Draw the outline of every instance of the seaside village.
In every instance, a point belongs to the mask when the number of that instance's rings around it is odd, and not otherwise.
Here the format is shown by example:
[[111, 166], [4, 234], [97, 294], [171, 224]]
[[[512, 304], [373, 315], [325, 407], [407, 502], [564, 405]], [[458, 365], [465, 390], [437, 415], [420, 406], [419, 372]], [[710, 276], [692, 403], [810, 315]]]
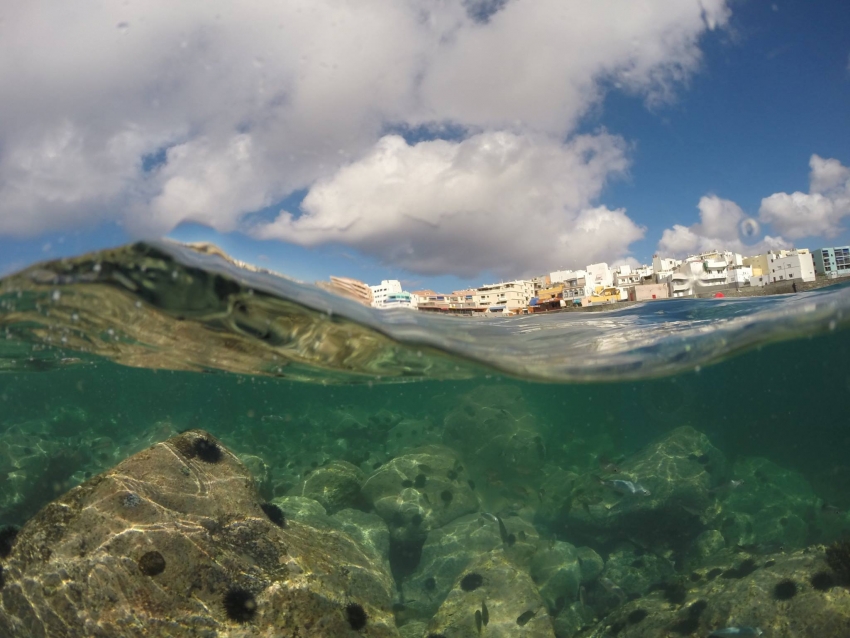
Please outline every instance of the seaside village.
[[757, 295], [772, 292], [796, 292], [798, 284], [809, 284], [819, 279], [826, 283], [839, 277], [850, 276], [850, 246], [810, 250], [805, 248], [773, 251], [749, 257], [733, 252], [716, 250], [693, 255], [681, 260], [654, 255], [652, 264], [635, 267], [624, 265], [613, 267], [606, 263], [590, 264], [579, 270], [560, 270], [534, 277], [484, 285], [477, 288], [443, 293], [427, 290], [404, 291], [399, 280], [384, 280], [377, 286], [344, 277], [332, 277], [330, 282], [319, 282], [322, 286], [379, 309], [402, 308], [456, 315], [507, 315], [526, 314], [571, 308], [607, 305], [627, 301], [635, 302], [684, 297], [722, 297], [728, 294]]

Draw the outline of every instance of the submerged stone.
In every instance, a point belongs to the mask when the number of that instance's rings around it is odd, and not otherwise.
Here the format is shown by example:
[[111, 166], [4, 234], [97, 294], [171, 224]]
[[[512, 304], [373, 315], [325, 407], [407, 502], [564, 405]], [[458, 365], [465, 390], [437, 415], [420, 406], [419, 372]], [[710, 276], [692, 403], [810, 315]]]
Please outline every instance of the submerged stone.
[[[89, 637], [94, 622], [101, 638], [176, 638], [215, 634], [221, 638], [244, 636], [246, 626], [261, 634], [298, 634], [331, 638], [348, 634], [352, 627], [344, 604], [359, 604], [367, 615], [369, 636], [398, 637], [390, 609], [395, 586], [383, 562], [340, 529], [307, 525], [294, 517], [284, 529], [262, 515], [251, 475], [237, 458], [207, 433], [193, 430], [148, 448], [50, 503], [23, 526], [3, 567], [4, 586], [0, 602], [0, 635], [21, 638], [58, 635], [74, 638]], [[214, 463], [180, 453], [199, 438], [217, 446], [221, 457]], [[129, 484], [142, 501], [130, 509], [121, 503]]]

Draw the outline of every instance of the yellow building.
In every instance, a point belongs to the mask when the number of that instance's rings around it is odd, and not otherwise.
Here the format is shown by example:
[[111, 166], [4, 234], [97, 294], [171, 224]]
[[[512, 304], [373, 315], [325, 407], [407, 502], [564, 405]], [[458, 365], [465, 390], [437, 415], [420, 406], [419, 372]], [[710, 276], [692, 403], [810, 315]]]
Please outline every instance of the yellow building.
[[560, 299], [563, 297], [564, 289], [564, 283], [559, 283], [545, 288], [540, 289], [537, 294], [539, 303], [540, 302], [550, 301], [556, 299]]
[[752, 267], [752, 275], [756, 277], [763, 275], [769, 272], [768, 261], [768, 254], [763, 254], [750, 257], [743, 257], [743, 265]]
[[616, 287], [610, 287], [596, 286], [593, 294], [582, 299], [582, 306], [586, 306], [608, 304], [613, 304], [620, 300], [620, 289]]

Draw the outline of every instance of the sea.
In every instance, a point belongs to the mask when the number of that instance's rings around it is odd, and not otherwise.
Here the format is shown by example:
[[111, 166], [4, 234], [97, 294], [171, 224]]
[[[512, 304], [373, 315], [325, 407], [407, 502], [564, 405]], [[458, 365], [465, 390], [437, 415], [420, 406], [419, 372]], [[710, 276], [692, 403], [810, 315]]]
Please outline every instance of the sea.
[[[28, 267], [0, 280], [0, 523], [9, 544], [0, 599], [0, 635], [60, 635], [17, 620], [13, 592], [42, 567], [15, 563], [16, 545], [49, 504], [170, 438], [199, 433], [230, 452], [254, 475], [256, 496], [298, 521], [293, 495], [313, 496], [329, 517], [341, 506], [382, 519], [390, 539], [384, 558], [393, 582], [388, 601], [362, 603], [364, 628], [348, 604], [351, 635], [452, 636], [675, 636], [742, 635], [809, 636], [807, 625], [783, 626], [787, 618], [822, 616], [843, 632], [850, 608], [837, 560], [828, 560], [828, 547], [841, 548], [850, 528], [850, 285], [840, 282], [811, 292], [744, 298], [658, 300], [611, 310], [484, 318], [448, 317], [403, 309], [379, 311], [278, 274], [248, 268], [174, 242], [139, 243]], [[382, 505], [372, 488], [382, 472], [419, 453], [418, 468], [400, 490], [433, 483], [442, 459], [451, 458], [452, 487], [437, 492], [446, 504], [421, 505], [419, 524]], [[493, 532], [493, 547], [470, 540], [465, 562], [432, 588], [433, 540], [460, 519]], [[477, 606], [458, 623], [448, 607], [474, 583], [467, 566], [497, 551], [521, 577], [498, 590], [482, 563], [485, 623]], [[578, 557], [582, 575], [559, 590], [534, 557], [541, 552], [588, 552], [599, 559], [598, 574]], [[210, 610], [212, 635], [225, 636], [262, 616], [267, 585], [252, 588], [245, 618]], [[309, 489], [309, 477], [342, 463], [356, 476], [356, 494], [332, 494], [336, 483], [324, 483], [324, 496]], [[745, 580], [760, 591], [746, 617], [708, 583], [714, 565], [726, 589]], [[93, 623], [61, 635], [119, 635], [95, 613]], [[790, 560], [821, 560], [807, 572], [768, 575]], [[792, 581], [791, 603], [811, 594], [819, 599], [791, 612], [779, 587]], [[511, 556], [518, 535], [535, 540], [526, 556]], [[540, 602], [511, 607], [511, 586]], [[471, 505], [453, 518], [445, 512], [468, 495]], [[380, 631], [365, 621], [386, 612], [391, 618]], [[833, 579], [825, 591], [812, 580], [817, 572]]]

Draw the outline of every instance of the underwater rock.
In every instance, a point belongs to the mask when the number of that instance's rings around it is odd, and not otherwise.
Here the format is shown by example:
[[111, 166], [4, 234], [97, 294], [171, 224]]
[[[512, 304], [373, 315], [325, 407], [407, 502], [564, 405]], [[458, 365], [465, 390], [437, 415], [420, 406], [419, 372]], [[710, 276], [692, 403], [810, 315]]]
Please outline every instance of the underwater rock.
[[424, 638], [427, 634], [427, 623], [420, 621], [414, 621], [405, 624], [399, 628], [399, 632], [400, 638]]
[[412, 453], [397, 457], [378, 468], [363, 484], [362, 493], [373, 505], [377, 514], [387, 522], [392, 538], [396, 540], [424, 539], [429, 531], [447, 524], [461, 516], [479, 510], [479, 504], [476, 494], [467, 483], [462, 464], [452, 451], [441, 446], [426, 446]]
[[726, 541], [722, 533], [717, 530], [711, 529], [703, 532], [695, 539], [691, 550], [688, 557], [688, 564], [699, 565], [703, 564], [708, 558], [720, 552], [726, 548]]
[[537, 469], [546, 458], [547, 452], [536, 418], [526, 405], [520, 389], [515, 386], [497, 386], [481, 386], [463, 397], [459, 403], [445, 418], [443, 437], [444, 444], [456, 449], [467, 459], [474, 473], [486, 477], [486, 483], [494, 487], [524, 486], [533, 494], [538, 486], [527, 485], [536, 480]]
[[359, 544], [363, 549], [377, 560], [383, 562], [385, 570], [389, 573], [389, 562], [390, 540], [389, 531], [385, 522], [378, 515], [351, 509], [345, 509], [334, 514], [332, 518], [339, 523], [339, 529], [345, 533]]
[[673, 565], [669, 560], [648, 552], [644, 552], [630, 544], [622, 544], [610, 553], [606, 562], [603, 577], [607, 579], [623, 590], [626, 595], [645, 595], [653, 585], [672, 581], [677, 576]]
[[271, 477], [270, 469], [266, 463], [261, 457], [250, 454], [237, 454], [238, 458], [246, 467], [254, 479], [257, 490], [264, 498], [269, 499], [273, 496], [272, 492]]
[[314, 499], [306, 497], [296, 496], [285, 496], [276, 498], [272, 502], [280, 508], [284, 513], [287, 520], [296, 520], [312, 527], [332, 529], [336, 527], [334, 520], [327, 513], [323, 505]]
[[598, 553], [589, 547], [577, 547], [576, 554], [581, 566], [581, 584], [588, 584], [594, 581], [600, 577], [604, 569], [604, 561]]
[[407, 606], [412, 614], [419, 618], [428, 619], [434, 614], [457, 580], [471, 563], [492, 551], [500, 552], [521, 569], [527, 570], [540, 544], [539, 536], [531, 524], [517, 517], [511, 517], [503, 521], [511, 539], [507, 544], [502, 538], [499, 527], [495, 522], [480, 514], [474, 514], [461, 517], [443, 527], [433, 530], [429, 533], [422, 549], [420, 562], [415, 572], [405, 579], [403, 587]]
[[571, 638], [576, 635], [585, 627], [591, 626], [596, 620], [593, 610], [580, 601], [576, 601], [562, 608], [557, 615], [552, 621], [554, 632], [557, 638]]
[[439, 445], [441, 441], [441, 432], [429, 420], [423, 419], [404, 419], [398, 420], [387, 433], [386, 438], [385, 450], [389, 456], [398, 456], [424, 445]]
[[351, 634], [351, 618], [365, 623], [364, 636], [398, 637], [389, 608], [395, 584], [383, 565], [342, 531], [312, 527], [290, 517], [283, 528], [272, 522], [262, 508], [250, 474], [231, 452], [209, 434], [194, 429], [145, 450], [51, 502], [23, 526], [3, 567], [4, 584], [0, 606], [0, 636], [46, 636], [122, 638], [202, 636], [305, 635], [334, 638]]
[[550, 543], [543, 543], [531, 560], [531, 575], [533, 580], [538, 587], [540, 594], [550, 609], [557, 609], [576, 600], [582, 578], [582, 571], [578, 553], [575, 547], [567, 542], [555, 541]]
[[362, 505], [361, 488], [364, 478], [362, 471], [350, 463], [343, 461], [333, 461], [317, 468], [308, 474], [298, 486], [289, 491], [289, 495], [312, 498], [321, 503], [328, 513], [332, 514], [342, 509], [350, 507], [357, 507]]
[[[464, 575], [456, 579], [448, 595], [435, 615], [428, 624], [428, 631], [432, 634], [459, 637], [475, 637], [482, 633], [490, 638], [554, 638], [552, 624], [545, 604], [527, 572], [510, 561], [502, 550], [496, 550], [478, 558], [466, 567]], [[484, 633], [477, 626], [477, 618], [481, 618], [482, 607], [486, 605], [488, 621]], [[473, 576], [477, 576], [474, 587], [464, 585], [465, 581], [473, 581]]]
[[598, 471], [582, 477], [576, 483], [559, 517], [552, 524], [557, 528], [566, 525], [575, 539], [584, 538], [594, 543], [617, 539], [625, 530], [631, 538], [639, 539], [648, 544], [674, 543], [684, 547], [706, 526], [701, 517], [714, 500], [710, 490], [726, 478], [725, 460], [721, 452], [712, 446], [707, 437], [689, 426], [682, 426], [622, 462], [615, 479], [630, 481], [648, 490], [648, 494], [622, 493], [609, 484], [602, 484]]
[[826, 565], [823, 549], [810, 548], [789, 554], [777, 554], [760, 558], [752, 569], [741, 570], [739, 562], [729, 562], [725, 571], [731, 576], [688, 582], [682, 603], [670, 604], [663, 591], [659, 590], [619, 607], [582, 636], [588, 638], [607, 638], [617, 634], [631, 638], [657, 638], [661, 636], [707, 636], [716, 630], [732, 626], [760, 627], [769, 638], [818, 638], [850, 635], [850, 591], [841, 587], [819, 590], [809, 583], [812, 576], [824, 572]]
[[389, 571], [389, 531], [383, 520], [375, 514], [351, 509], [344, 509], [331, 516], [327, 514], [323, 506], [316, 500], [304, 497], [289, 496], [276, 498], [272, 503], [283, 511], [287, 521], [297, 521], [315, 529], [326, 530], [333, 530], [344, 533], [358, 544], [362, 550], [368, 554], [372, 560], [382, 564], [385, 570]]
[[779, 548], [796, 549], [804, 547], [811, 531], [807, 522], [818, 508], [819, 502], [809, 483], [797, 472], [783, 468], [765, 458], [742, 458], [734, 465], [734, 475], [744, 482], [742, 486], [728, 494], [722, 501], [722, 511], [719, 517], [720, 529], [729, 545], [762, 545], [768, 552]]

